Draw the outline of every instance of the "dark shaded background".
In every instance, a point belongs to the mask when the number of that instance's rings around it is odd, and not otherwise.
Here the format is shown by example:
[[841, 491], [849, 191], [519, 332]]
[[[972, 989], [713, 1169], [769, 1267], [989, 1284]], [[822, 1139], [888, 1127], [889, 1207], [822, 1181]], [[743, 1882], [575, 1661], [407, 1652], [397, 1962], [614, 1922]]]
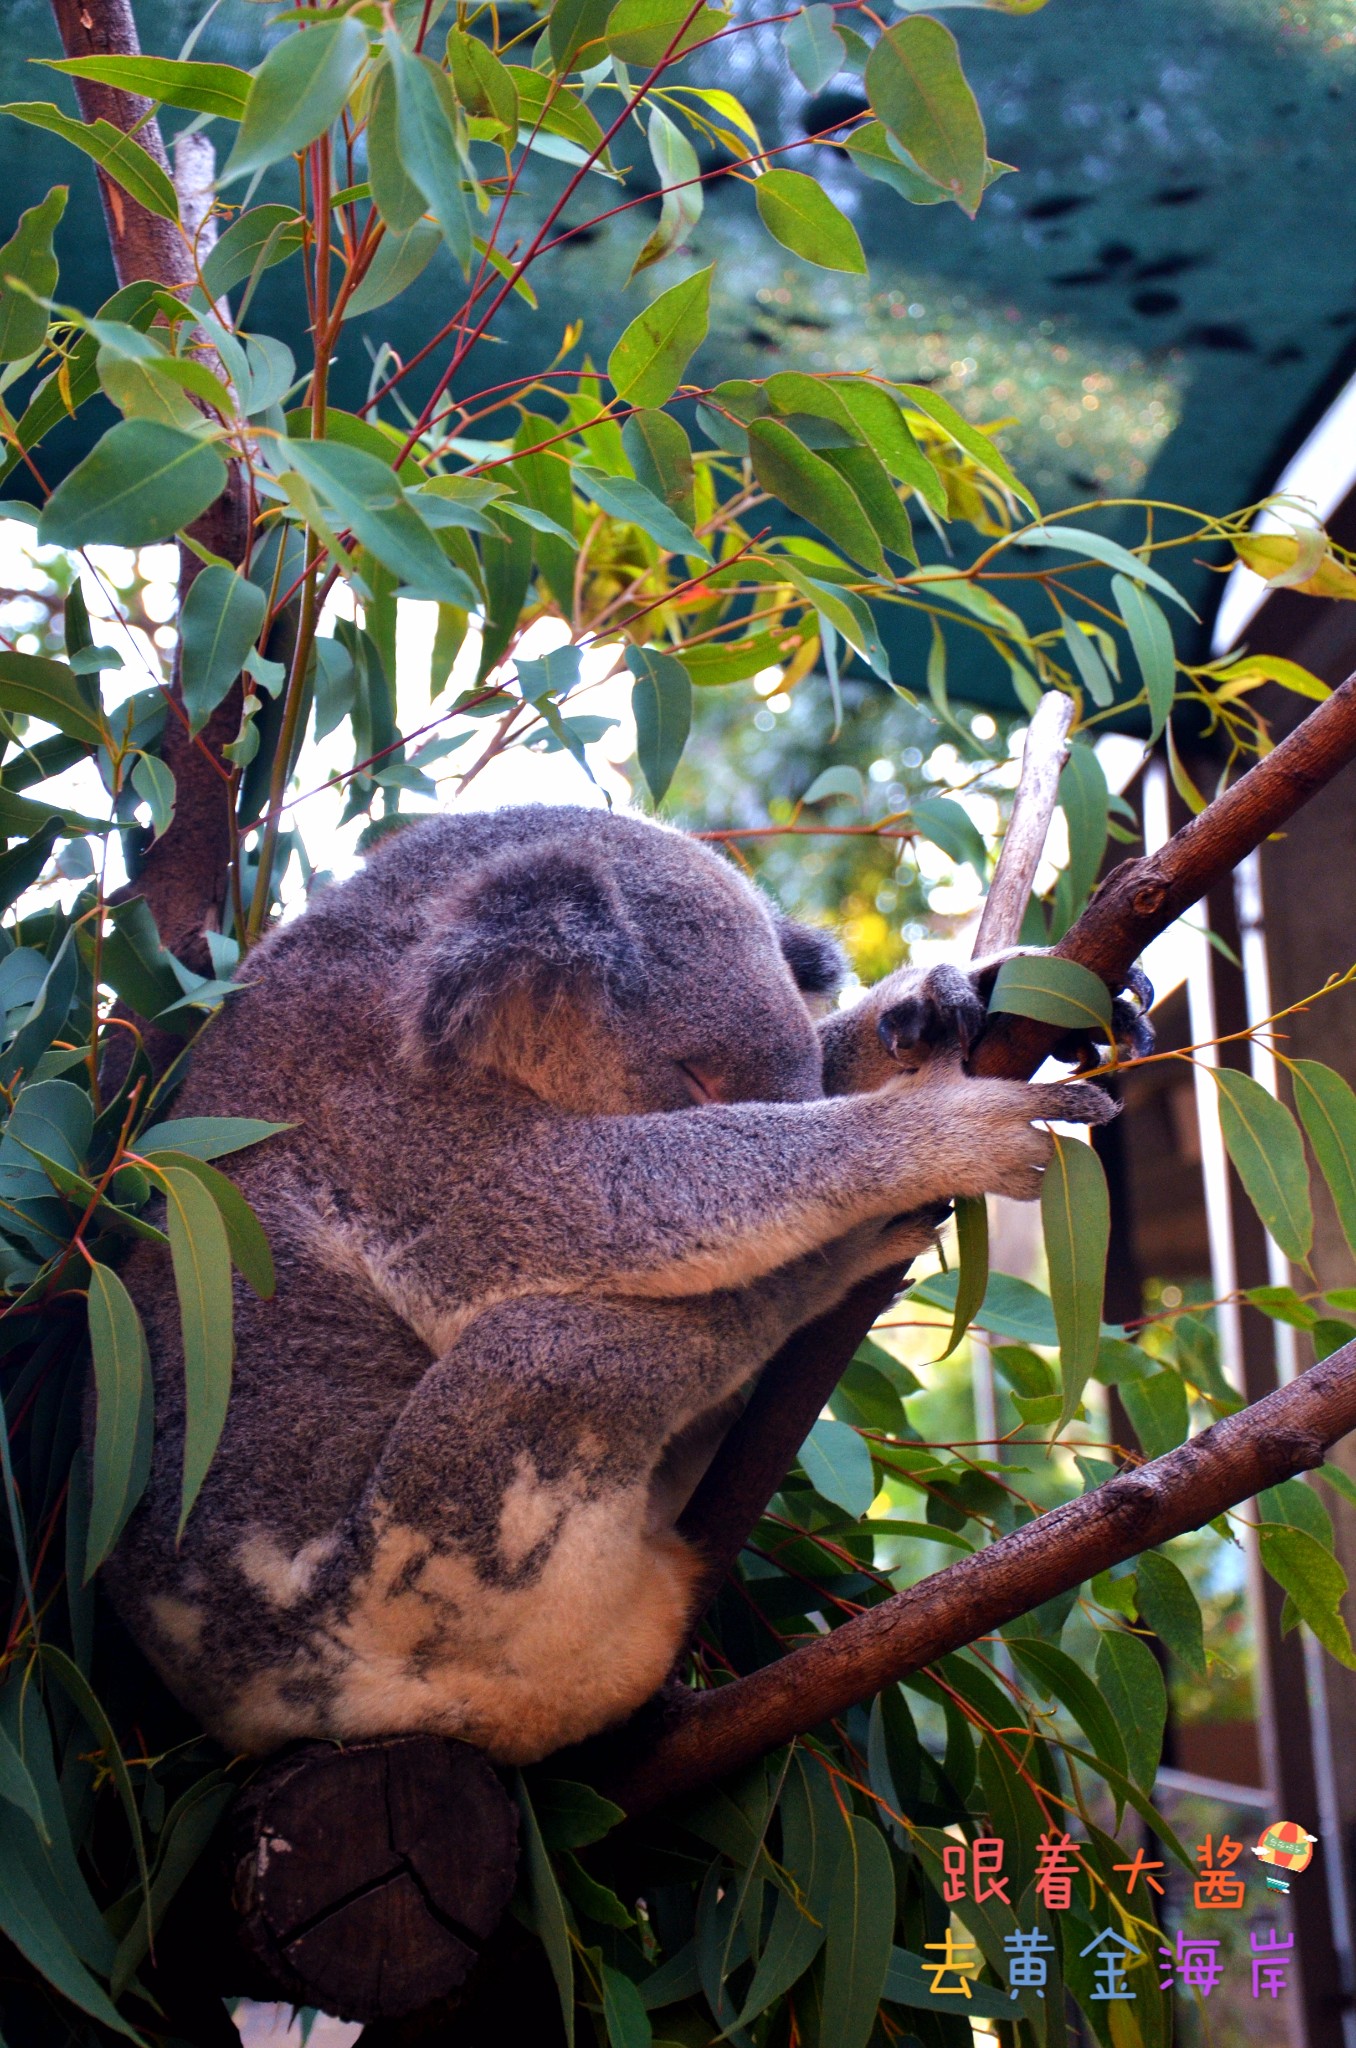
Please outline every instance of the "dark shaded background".
[[[867, 368], [932, 382], [977, 421], [1008, 420], [1000, 439], [1046, 507], [1134, 493], [1221, 513], [1258, 496], [1348, 373], [1356, 356], [1356, 19], [1347, 0], [1278, 5], [1275, 0], [1057, 0], [1023, 20], [971, 9], [947, 14], [987, 117], [992, 151], [1020, 169], [992, 189], [975, 224], [952, 207], [910, 208], [824, 147], [801, 159], [856, 218], [871, 264], [870, 283], [812, 269], [783, 253], [756, 227], [748, 188], [729, 178], [713, 184], [689, 253], [670, 259], [624, 296], [625, 274], [658, 209], [647, 203], [549, 257], [535, 272], [541, 315], [512, 303], [474, 365], [473, 389], [548, 358], [569, 321], [586, 320], [584, 346], [599, 361], [645, 291], [664, 287], [696, 262], [717, 262], [713, 332], [694, 369], [704, 379], [790, 368]], [[60, 234], [64, 291], [91, 307], [113, 287], [91, 169], [52, 138], [3, 122], [4, 222], [62, 178], [75, 197]], [[859, 84], [848, 72], [808, 103], [770, 30], [705, 53], [691, 75], [735, 89], [773, 142], [850, 112]], [[451, 271], [436, 263], [407, 299], [357, 324], [335, 387], [339, 403], [361, 401], [379, 339], [407, 353], [455, 303]], [[0, 92], [73, 103], [66, 82], [25, 62], [58, 49], [46, 0], [8, 0], [0, 49]], [[197, 54], [257, 63], [268, 15], [249, 0], [222, 0]], [[144, 47], [174, 55], [204, 9], [181, 0], [137, 0]], [[304, 340], [300, 293], [278, 274], [259, 291], [250, 322]], [[593, 177], [570, 204], [573, 222], [654, 184], [638, 143], [627, 192]], [[1006, 701], [1006, 677], [981, 649], [952, 686], [979, 700]], [[104, 423], [94, 407], [47, 452], [52, 477]], [[559, 167], [534, 158], [523, 219], [559, 188]], [[1207, 618], [1220, 583], [1201, 565], [1185, 576], [1197, 608]]]

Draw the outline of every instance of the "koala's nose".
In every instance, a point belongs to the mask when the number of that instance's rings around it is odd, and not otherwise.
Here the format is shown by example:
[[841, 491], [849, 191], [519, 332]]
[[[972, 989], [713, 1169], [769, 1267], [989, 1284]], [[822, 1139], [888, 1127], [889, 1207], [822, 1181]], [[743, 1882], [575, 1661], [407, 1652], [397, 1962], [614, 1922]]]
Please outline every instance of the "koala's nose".
[[924, 1014], [922, 1005], [913, 999], [908, 999], [883, 1012], [877, 1023], [877, 1036], [885, 1052], [893, 1059], [918, 1047], [923, 1034]]

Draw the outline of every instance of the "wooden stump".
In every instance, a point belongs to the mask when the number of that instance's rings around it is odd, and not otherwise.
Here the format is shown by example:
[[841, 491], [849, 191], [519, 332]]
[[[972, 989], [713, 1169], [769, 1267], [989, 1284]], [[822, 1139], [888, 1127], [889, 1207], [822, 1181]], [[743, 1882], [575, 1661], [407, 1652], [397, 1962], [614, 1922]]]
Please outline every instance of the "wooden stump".
[[349, 1745], [301, 1744], [267, 1765], [243, 1792], [232, 1817], [231, 1866], [240, 1945], [276, 1989], [275, 1995], [350, 2020], [396, 2020], [445, 1997], [463, 1982], [502, 1915], [515, 1881], [518, 1830], [516, 1809], [484, 1755], [463, 1744], [427, 1735]]

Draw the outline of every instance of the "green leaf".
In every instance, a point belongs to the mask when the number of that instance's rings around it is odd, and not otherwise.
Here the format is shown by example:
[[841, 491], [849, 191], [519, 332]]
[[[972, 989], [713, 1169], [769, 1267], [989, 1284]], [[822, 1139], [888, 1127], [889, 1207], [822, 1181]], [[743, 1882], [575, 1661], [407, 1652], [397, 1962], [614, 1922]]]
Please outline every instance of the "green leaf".
[[1007, 1645], [1019, 1666], [1045, 1694], [1053, 1696], [1065, 1707], [1089, 1740], [1090, 1747], [1122, 1774], [1129, 1769], [1126, 1747], [1114, 1707], [1103, 1696], [1097, 1685], [1071, 1656], [1056, 1645], [1039, 1639], [1006, 1635]]
[[[1059, 1342], [1050, 1299], [1026, 1281], [1000, 1273], [992, 1273], [981, 1308], [971, 1320], [987, 1332], [1021, 1343], [1054, 1346]], [[953, 1273], [934, 1276], [911, 1289], [910, 1299], [953, 1312], [959, 1275]]]
[[132, 1149], [144, 1157], [172, 1150], [208, 1161], [248, 1148], [290, 1128], [290, 1124], [266, 1122], [258, 1119], [230, 1117], [187, 1117], [157, 1122], [134, 1140]]
[[226, 466], [216, 446], [196, 435], [149, 419], [126, 419], [109, 428], [86, 457], [59, 484], [44, 508], [38, 527], [39, 541], [74, 548], [95, 542], [137, 547], [165, 538], [186, 527], [215, 501], [227, 483]]
[[[939, 2013], [944, 2010], [932, 1990], [936, 1964], [900, 1947], [893, 1947], [882, 1996], [887, 2003]], [[964, 2004], [964, 2017], [1012, 2020], [1013, 2003], [1009, 1993], [982, 1982], [970, 1981]]]
[[468, 578], [449, 561], [436, 539], [405, 494], [392, 469], [377, 456], [333, 440], [317, 442], [299, 439], [288, 442], [286, 459], [328, 503], [336, 517], [374, 557], [400, 579], [409, 595], [469, 607], [478, 605], [478, 596]]
[[866, 65], [864, 81], [871, 107], [920, 171], [946, 190], [971, 217], [976, 213], [986, 185], [987, 149], [982, 117], [961, 66], [955, 39], [943, 25], [924, 16], [896, 24], [879, 38]]
[[632, 705], [637, 731], [637, 758], [654, 803], [658, 805], [666, 794], [683, 752], [690, 731], [692, 707], [692, 683], [684, 666], [672, 655], [653, 648], [627, 647], [625, 661], [633, 676]]
[[974, 427], [942, 396], [923, 385], [903, 383], [897, 386], [911, 404], [934, 420], [956, 443], [1015, 497], [1035, 512], [1036, 502], [986, 435]]
[[328, 16], [274, 44], [253, 76], [235, 145], [220, 177], [223, 184], [260, 171], [306, 147], [331, 127], [341, 114], [356, 72], [368, 53], [367, 33], [357, 18]]
[[526, 1851], [521, 1880], [532, 1925], [544, 1945], [560, 1999], [566, 2048], [574, 2048], [575, 2014], [573, 1949], [564, 1904], [522, 1772], [515, 1772], [515, 1797], [523, 1824]]
[[875, 531], [852, 487], [823, 457], [809, 448], [789, 427], [774, 420], [758, 418], [749, 423], [748, 438], [755, 476], [764, 490], [821, 531], [854, 560], [875, 573], [885, 574], [885, 560]]
[[166, 833], [173, 820], [176, 797], [176, 781], [172, 770], [156, 755], [136, 753], [130, 779], [133, 790], [147, 805], [151, 813], [152, 844]]
[[1010, 958], [1000, 967], [989, 1003], [990, 1012], [1019, 1014], [1073, 1030], [1097, 1029], [1109, 1035], [1111, 1027], [1111, 1001], [1102, 979], [1074, 961], [1048, 956]]
[[399, 146], [397, 89], [391, 64], [383, 63], [373, 77], [367, 127], [367, 154], [371, 197], [390, 235], [402, 235], [420, 222], [426, 210], [424, 194], [405, 169]]
[[1091, 746], [1074, 741], [1059, 782], [1059, 803], [1065, 814], [1069, 840], [1068, 870], [1071, 916], [1076, 914], [1096, 883], [1106, 850], [1109, 820], [1109, 794], [1102, 766]]
[[644, 484], [630, 477], [612, 476], [584, 464], [575, 464], [573, 474], [579, 489], [615, 518], [640, 527], [662, 548], [673, 553], [690, 554], [709, 562], [711, 558], [708, 548], [676, 514]]
[[856, 1429], [843, 1422], [822, 1419], [816, 1422], [800, 1449], [798, 1458], [815, 1492], [857, 1521], [866, 1515], [878, 1489], [868, 1447]]
[[[548, 38], [553, 69], [562, 76], [576, 68], [588, 69], [604, 56], [603, 35], [614, 0], [556, 0], [550, 11]], [[576, 57], [589, 45], [583, 64], [576, 67]]]
[[621, 401], [644, 407], [662, 406], [675, 392], [690, 359], [706, 337], [709, 324], [710, 287], [714, 266], [709, 266], [659, 294], [625, 329], [608, 358], [608, 374]]
[[636, 1985], [620, 1971], [604, 1962], [602, 1968], [603, 2012], [609, 2048], [651, 2048], [653, 2035], [649, 2017]]
[[121, 2018], [102, 1988], [84, 1967], [43, 1894], [31, 1880], [13, 1830], [30, 1826], [27, 1821], [0, 1808], [0, 1929], [41, 1976], [78, 2009], [136, 2043], [141, 2037]]
[[1306, 1260], [1312, 1242], [1313, 1222], [1303, 1141], [1292, 1113], [1249, 1074], [1223, 1067], [1210, 1070], [1219, 1090], [1222, 1131], [1229, 1156], [1262, 1223], [1287, 1257], [1299, 1264]]
[[669, 414], [652, 408], [637, 408], [627, 419], [622, 430], [623, 445], [638, 482], [662, 501], [689, 530], [695, 525], [695, 476], [691, 447], [682, 425]]
[[1013, 536], [1013, 544], [1025, 547], [1049, 548], [1088, 557], [1114, 569], [1139, 584], [1151, 587], [1177, 604], [1191, 616], [1195, 616], [1187, 602], [1170, 582], [1140, 558], [1121, 545], [1093, 531], [1056, 524], [1031, 526]]
[[888, 1846], [878, 1827], [858, 1814], [851, 1814], [827, 1920], [821, 2014], [821, 2039], [835, 2048], [865, 2048], [875, 2029], [878, 2009], [892, 1960], [895, 1901], [894, 1870]]
[[159, 1150], [154, 1156], [161, 1169], [176, 1168], [196, 1179], [214, 1201], [226, 1231], [232, 1262], [259, 1298], [271, 1299], [277, 1282], [269, 1243], [255, 1212], [232, 1181], [198, 1156], [185, 1151]]
[[115, 54], [58, 60], [36, 60], [48, 68], [178, 108], [240, 121], [252, 82], [250, 73], [229, 64], [182, 61], [152, 56]]
[[214, 1198], [185, 1167], [162, 1168], [173, 1269], [179, 1304], [184, 1357], [186, 1407], [183, 1480], [179, 1535], [183, 1530], [216, 1451], [225, 1421], [230, 1394], [234, 1345], [230, 1249], [226, 1230]]
[[[59, 271], [53, 244], [54, 232], [66, 209], [68, 187], [53, 187], [42, 202], [22, 213], [14, 234], [0, 250], [0, 362], [16, 362], [39, 351], [47, 337], [48, 311], [39, 301], [50, 299], [56, 289]], [[12, 277], [21, 280], [27, 291], [16, 290], [6, 282]]]
[[549, 1849], [577, 1849], [599, 1841], [625, 1818], [624, 1811], [588, 1785], [565, 1779], [543, 1778], [535, 1783], [535, 1814], [544, 1845]]
[[1186, 1387], [1177, 1372], [1166, 1370], [1124, 1382], [1120, 1388], [1121, 1397], [1146, 1457], [1154, 1460], [1184, 1442], [1189, 1430], [1189, 1407]]
[[1356, 1094], [1345, 1080], [1331, 1068], [1311, 1060], [1295, 1060], [1289, 1066], [1296, 1107], [1333, 1200], [1347, 1244], [1356, 1252]]
[[632, 277], [687, 241], [707, 203], [701, 182], [701, 164], [696, 163], [696, 150], [659, 105], [649, 118], [649, 152], [661, 183], [660, 225], [650, 232], [631, 268]]
[[1123, 1736], [1131, 1777], [1147, 1792], [1151, 1793], [1158, 1771], [1167, 1712], [1167, 1691], [1158, 1661], [1144, 1638], [1125, 1630], [1108, 1630], [1101, 1633], [1096, 1660], [1096, 1680]]
[[519, 139], [524, 141], [537, 130], [539, 147], [542, 134], [559, 138], [571, 147], [564, 153], [566, 162], [579, 163], [596, 155], [595, 169], [607, 170], [607, 159], [601, 148], [603, 132], [596, 119], [575, 92], [526, 67], [505, 66], [518, 98]]
[[0, 114], [8, 114], [25, 123], [54, 134], [78, 148], [97, 163], [107, 177], [151, 213], [177, 224], [179, 219], [177, 197], [170, 178], [137, 139], [102, 118], [87, 123], [71, 118], [51, 103], [30, 101], [0, 105]]
[[1170, 626], [1160, 607], [1137, 582], [1118, 574], [1112, 578], [1112, 591], [1132, 645], [1143, 682], [1151, 716], [1150, 745], [1160, 736], [1170, 716], [1175, 692], [1176, 659]]
[[908, 428], [902, 408], [889, 389], [862, 378], [835, 379], [833, 389], [862, 439], [896, 478], [917, 493], [942, 518], [948, 513], [945, 487], [935, 468], [918, 446]]
[[92, 710], [70, 667], [47, 657], [0, 650], [0, 711], [32, 715], [56, 726], [63, 733], [87, 746], [96, 747], [104, 743], [108, 736], [98, 715]]
[[1042, 1225], [1049, 1269], [1050, 1291], [1059, 1338], [1063, 1401], [1056, 1434], [1073, 1418], [1086, 1382], [1095, 1367], [1101, 1328], [1101, 1312], [1110, 1229], [1109, 1199], [1102, 1164], [1091, 1146], [1079, 1140], [1055, 1136], [1053, 1157], [1045, 1172], [1041, 1193]]
[[1300, 1478], [1291, 1478], [1265, 1490], [1258, 1498], [1259, 1517], [1263, 1521], [1303, 1529], [1330, 1551], [1334, 1549], [1334, 1533], [1331, 1517], [1313, 1488]]
[[971, 865], [978, 880], [983, 881], [987, 871], [988, 859], [983, 839], [968, 812], [955, 799], [946, 797], [922, 797], [910, 805], [908, 814], [911, 822], [923, 838], [937, 846], [954, 861]]
[[1114, 685], [1094, 641], [1077, 623], [1066, 616], [1062, 623], [1063, 636], [1072, 661], [1083, 685], [1099, 708], [1110, 707], [1114, 697]]
[[846, 52], [843, 37], [836, 31], [834, 10], [830, 5], [818, 4], [803, 7], [783, 26], [781, 42], [792, 70], [807, 93], [816, 94], [844, 67]]
[[755, 183], [755, 196], [760, 219], [774, 239], [797, 255], [823, 268], [866, 275], [866, 261], [856, 229], [814, 178], [795, 171], [776, 169], [765, 172]]
[[304, 246], [304, 227], [295, 207], [271, 202], [241, 214], [224, 230], [201, 264], [204, 284], [209, 296], [216, 301], [243, 279], [256, 279], [264, 270], [286, 260]]
[[619, 0], [607, 18], [605, 44], [609, 53], [626, 65], [635, 65], [648, 70], [661, 62], [668, 52], [671, 61], [707, 37], [729, 26], [729, 16], [706, 6], [689, 22], [690, 0]]
[[1348, 1668], [1356, 1669], [1356, 1653], [1339, 1606], [1349, 1584], [1343, 1567], [1315, 1536], [1296, 1527], [1262, 1523], [1258, 1536], [1260, 1558], [1268, 1574], [1285, 1589], [1297, 1613], [1332, 1656]]
[[825, 1770], [796, 1748], [779, 1808], [782, 1830], [782, 1865], [790, 1884], [779, 1892], [772, 1925], [736, 2024], [742, 2028], [781, 1997], [807, 1970], [824, 1942], [829, 1912], [837, 1890], [837, 1874], [848, 1847], [844, 1817], [839, 1811]]
[[959, 1276], [952, 1327], [946, 1345], [937, 1362], [951, 1355], [966, 1333], [983, 1303], [989, 1276], [988, 1220], [986, 1200], [982, 1197], [957, 1197], [955, 1207], [959, 1260]]
[[4, 1728], [0, 1726], [0, 1797], [29, 1817], [44, 1843], [50, 1840], [38, 1791], [18, 1749]]
[[1205, 1678], [1206, 1670], [1202, 1620], [1195, 1594], [1180, 1568], [1160, 1551], [1145, 1551], [1137, 1561], [1137, 1597], [1143, 1621], [1196, 1678]]
[[891, 682], [891, 673], [887, 652], [880, 638], [870, 608], [858, 592], [810, 576], [790, 555], [779, 558], [777, 567], [831, 625], [883, 680]]
[[873, 449], [867, 446], [825, 447], [821, 452], [822, 459], [850, 485], [883, 547], [904, 557], [916, 566], [918, 562], [909, 516], [884, 467]]
[[433, 223], [419, 219], [403, 234], [388, 229], [362, 280], [345, 305], [343, 316], [345, 320], [373, 311], [398, 297], [424, 272], [441, 243], [441, 232]]
[[193, 733], [200, 731], [240, 674], [247, 654], [256, 642], [264, 624], [268, 604], [264, 592], [233, 569], [213, 563], [203, 568], [193, 581], [179, 614], [181, 688]]
[[[518, 91], [510, 71], [483, 40], [454, 26], [447, 36], [447, 53], [457, 97], [473, 116], [497, 121], [510, 145], [516, 137], [519, 111]], [[550, 34], [554, 40], [565, 7], [557, 5], [551, 11]], [[588, 0], [588, 4], [605, 7], [607, 0]]]
[[456, 101], [448, 77], [428, 58], [411, 54], [392, 30], [384, 39], [396, 87], [397, 135], [401, 163], [410, 180], [423, 195], [451, 253], [465, 275], [468, 270], [472, 253], [471, 221], [463, 188]]

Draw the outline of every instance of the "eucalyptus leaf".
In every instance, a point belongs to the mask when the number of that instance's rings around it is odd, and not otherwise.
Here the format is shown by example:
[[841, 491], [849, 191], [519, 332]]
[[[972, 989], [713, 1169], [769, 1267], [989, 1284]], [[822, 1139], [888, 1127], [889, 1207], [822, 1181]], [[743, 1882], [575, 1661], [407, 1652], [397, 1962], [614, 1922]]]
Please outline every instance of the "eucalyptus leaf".
[[[47, 339], [48, 315], [44, 302], [55, 293], [59, 272], [52, 238], [65, 210], [69, 188], [56, 185], [39, 204], [23, 212], [13, 235], [0, 249], [0, 363], [18, 361], [35, 353]], [[7, 281], [14, 277], [27, 289], [17, 289]]]
[[233, 148], [220, 176], [223, 184], [265, 169], [309, 145], [328, 130], [340, 115], [358, 69], [367, 55], [367, 33], [355, 17], [327, 15], [276, 42], [254, 74]]
[[173, 1270], [179, 1306], [185, 1372], [185, 1416], [182, 1499], [178, 1526], [181, 1535], [220, 1441], [230, 1396], [234, 1347], [230, 1251], [227, 1233], [215, 1201], [195, 1175], [182, 1166], [161, 1167], [159, 1177], [165, 1193]]
[[608, 374], [620, 399], [629, 404], [646, 407], [662, 406], [673, 395], [693, 354], [707, 336], [712, 265], [660, 293], [625, 329], [608, 358]]
[[1138, 582], [1118, 573], [1112, 580], [1112, 591], [1132, 644], [1149, 705], [1151, 725], [1150, 743], [1160, 737], [1170, 717], [1175, 693], [1176, 658], [1171, 631], [1164, 613]]
[[1330, 1192], [1347, 1244], [1356, 1253], [1356, 1095], [1348, 1083], [1331, 1068], [1311, 1060], [1296, 1060], [1288, 1064], [1296, 1108]]
[[987, 153], [983, 120], [962, 69], [954, 37], [942, 24], [921, 16], [895, 25], [879, 38], [866, 65], [864, 83], [873, 110], [921, 171], [947, 192], [973, 217], [984, 193]]
[[637, 730], [637, 756], [654, 804], [658, 805], [666, 794], [684, 750], [690, 730], [692, 707], [692, 683], [686, 669], [673, 655], [656, 649], [631, 646], [626, 650], [626, 664], [633, 676], [632, 704]]
[[1307, 1258], [1313, 1239], [1313, 1219], [1303, 1142], [1292, 1113], [1250, 1075], [1231, 1068], [1218, 1067], [1210, 1070], [1219, 1092], [1221, 1126], [1228, 1154], [1262, 1223], [1286, 1256], [1299, 1264]]
[[814, 178], [795, 171], [776, 169], [765, 172], [755, 183], [755, 197], [761, 220], [775, 240], [802, 258], [823, 268], [865, 275], [868, 267], [855, 227]]
[[1053, 1309], [1059, 1335], [1063, 1398], [1057, 1433], [1073, 1418], [1086, 1383], [1095, 1368], [1101, 1331], [1101, 1312], [1110, 1229], [1109, 1200], [1103, 1166], [1091, 1146], [1076, 1139], [1055, 1136], [1053, 1158], [1046, 1169], [1041, 1192], [1041, 1211]]
[[199, 732], [240, 674], [246, 657], [255, 644], [264, 625], [267, 603], [264, 592], [236, 571], [212, 563], [200, 571], [190, 587], [179, 615], [181, 688], [192, 731]]
[[1180, 1568], [1162, 1552], [1152, 1550], [1141, 1554], [1136, 1567], [1138, 1603], [1143, 1621], [1196, 1678], [1206, 1677], [1202, 1619], [1196, 1596]]
[[59, 483], [44, 507], [38, 530], [40, 541], [75, 548], [94, 542], [137, 547], [166, 538], [190, 524], [218, 498], [227, 481], [226, 464], [214, 443], [200, 436], [152, 419], [128, 418], [112, 426], [73, 470]]

